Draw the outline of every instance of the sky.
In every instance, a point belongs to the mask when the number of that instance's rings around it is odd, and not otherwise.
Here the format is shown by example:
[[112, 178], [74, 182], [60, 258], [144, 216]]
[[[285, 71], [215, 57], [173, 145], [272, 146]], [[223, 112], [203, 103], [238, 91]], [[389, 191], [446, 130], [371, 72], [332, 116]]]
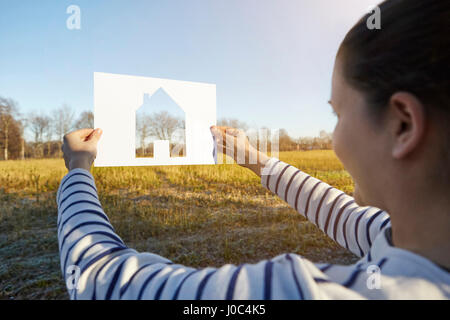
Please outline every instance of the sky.
[[[371, 6], [378, 4], [376, 0], [124, 0], [0, 0], [0, 96], [15, 99], [23, 115], [32, 112], [49, 112], [65, 103], [79, 114], [85, 110], [93, 110], [93, 72], [102, 72], [200, 82], [216, 84], [217, 94], [217, 117], [235, 118], [245, 122], [251, 127], [285, 128], [292, 137], [318, 135], [320, 130], [333, 131], [336, 120], [328, 103], [331, 91], [331, 78], [336, 52], [346, 33]], [[71, 5], [78, 5], [81, 11], [81, 30], [69, 30], [65, 24], [70, 15], [65, 10]]]

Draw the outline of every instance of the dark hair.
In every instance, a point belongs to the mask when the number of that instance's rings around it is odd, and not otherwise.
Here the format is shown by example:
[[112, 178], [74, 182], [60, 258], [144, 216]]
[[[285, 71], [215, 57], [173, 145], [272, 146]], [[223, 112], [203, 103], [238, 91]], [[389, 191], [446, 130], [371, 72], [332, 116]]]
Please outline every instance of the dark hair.
[[348, 32], [340, 47], [338, 55], [343, 60], [343, 73], [345, 78], [351, 85], [365, 94], [369, 105], [375, 114], [380, 115], [393, 93], [400, 91], [407, 91], [417, 96], [426, 107], [427, 112], [443, 111], [445, 115], [450, 116], [450, 0], [387, 0], [380, 4], [381, 29], [368, 29], [367, 20], [373, 13], [368, 13], [358, 21], [356, 25]]

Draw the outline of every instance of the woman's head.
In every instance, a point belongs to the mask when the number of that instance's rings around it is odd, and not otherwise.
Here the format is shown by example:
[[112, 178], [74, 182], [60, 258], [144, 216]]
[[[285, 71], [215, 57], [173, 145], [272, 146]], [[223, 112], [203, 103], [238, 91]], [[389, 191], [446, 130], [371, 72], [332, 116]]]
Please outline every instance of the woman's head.
[[[336, 152], [356, 182], [355, 196], [358, 202], [384, 207], [383, 186], [387, 187], [396, 178], [395, 173], [404, 174], [420, 167], [423, 173], [442, 179], [442, 170], [438, 176], [439, 168], [434, 168], [435, 172], [422, 170], [424, 165], [442, 166], [448, 172], [450, 108], [450, 0], [388, 0], [379, 5], [381, 12], [381, 30], [369, 30], [366, 24], [369, 14], [363, 17], [347, 34], [338, 51], [333, 78], [333, 85], [331, 102], [339, 117], [334, 134], [334, 146]], [[388, 177], [380, 173], [384, 170], [393, 170]]]

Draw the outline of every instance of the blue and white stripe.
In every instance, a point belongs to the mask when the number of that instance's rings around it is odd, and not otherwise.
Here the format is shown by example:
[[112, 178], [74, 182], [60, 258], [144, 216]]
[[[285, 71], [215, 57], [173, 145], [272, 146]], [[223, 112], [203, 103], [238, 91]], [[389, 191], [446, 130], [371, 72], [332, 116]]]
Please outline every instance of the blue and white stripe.
[[399, 272], [395, 267], [396, 256], [390, 257], [389, 252], [396, 249], [388, 245], [383, 232], [391, 225], [388, 214], [376, 208], [357, 206], [352, 198], [322, 182], [276, 159], [270, 161], [272, 174], [262, 177], [262, 184], [280, 196], [340, 244], [363, 258], [357, 264], [349, 266], [337, 266], [329, 264], [315, 264], [295, 254], [284, 254], [253, 264], [232, 265], [227, 264], [219, 268], [210, 268], [197, 269], [173, 263], [168, 259], [152, 253], [140, 253], [128, 247], [116, 233], [100, 204], [93, 176], [86, 170], [74, 169], [62, 179], [57, 195], [58, 209], [58, 238], [62, 272], [66, 280], [74, 275], [66, 273], [67, 268], [74, 265], [79, 268], [80, 276], [77, 280], [78, 289], [68, 289], [71, 299], [288, 299], [347, 299], [380, 298], [392, 296], [391, 292], [366, 290], [365, 283], [368, 276], [364, 268], [371, 263], [378, 264], [381, 270], [391, 270], [394, 274]]

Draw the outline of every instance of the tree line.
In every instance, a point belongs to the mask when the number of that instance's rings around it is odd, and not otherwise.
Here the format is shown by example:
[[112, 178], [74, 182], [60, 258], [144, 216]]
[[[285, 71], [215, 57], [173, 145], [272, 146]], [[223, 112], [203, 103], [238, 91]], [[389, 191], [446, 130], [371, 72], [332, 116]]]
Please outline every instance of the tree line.
[[[17, 102], [9, 98], [0, 97], [0, 160], [35, 158], [49, 158], [62, 157], [61, 147], [64, 135], [73, 130], [77, 129], [94, 127], [94, 114], [90, 111], [84, 111], [77, 115], [68, 105], [63, 105], [48, 112], [32, 112], [25, 114], [20, 112]], [[169, 140], [175, 135], [180, 140], [185, 141], [184, 134], [177, 133], [185, 129], [184, 120], [172, 116], [163, 110], [137, 119], [136, 126], [136, 137], [137, 155], [147, 153], [143, 150], [148, 147], [145, 141], [150, 135], [160, 140]], [[285, 129], [280, 129], [279, 134], [279, 151], [309, 150], [320, 149], [331, 149], [332, 145], [331, 134], [321, 130], [319, 137], [304, 137], [294, 138], [289, 135]], [[245, 122], [235, 119], [222, 118], [217, 121], [218, 125], [233, 127], [248, 131], [249, 127]]]
[[93, 127], [93, 113], [90, 111], [84, 111], [76, 117], [75, 112], [67, 105], [63, 105], [47, 113], [41, 112], [33, 112], [26, 114], [21, 113], [16, 102], [12, 99], [0, 97], [0, 146], [1, 154], [0, 159], [5, 160], [14, 159], [37, 158], [53, 158], [62, 156], [61, 148], [63, 137], [65, 134], [75, 129]]
[[[292, 137], [288, 134], [287, 130], [282, 128], [278, 130], [278, 147], [279, 151], [296, 151], [319, 150], [323, 150], [332, 149], [332, 134], [322, 130], [320, 132], [318, 137], [300, 137], [296, 138]], [[264, 136], [264, 132], [268, 135], [273, 134], [270, 129], [263, 127], [253, 131], [246, 123], [236, 119], [231, 119], [223, 118], [218, 120], [218, 125], [227, 126], [240, 129], [246, 132], [252, 142], [252, 133], [258, 136], [253, 139], [259, 147], [260, 139]], [[270, 142], [271, 144], [270, 138], [266, 136], [266, 143], [268, 146], [267, 150], [271, 149]]]

